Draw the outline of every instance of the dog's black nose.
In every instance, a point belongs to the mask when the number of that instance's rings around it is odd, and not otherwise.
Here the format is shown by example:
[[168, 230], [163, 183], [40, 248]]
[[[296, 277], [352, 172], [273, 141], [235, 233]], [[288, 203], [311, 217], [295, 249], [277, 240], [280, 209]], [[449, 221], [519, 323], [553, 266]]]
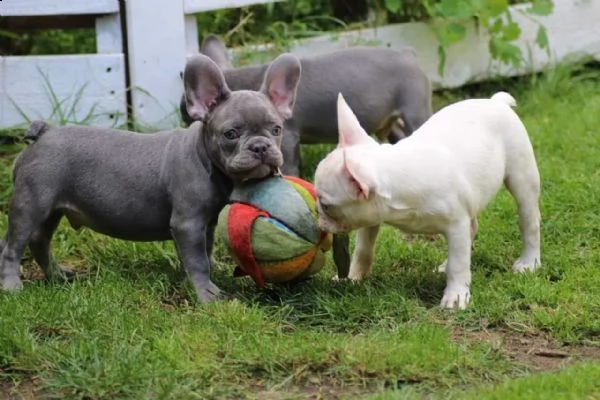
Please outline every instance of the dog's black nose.
[[270, 142], [259, 142], [257, 143], [253, 143], [249, 145], [249, 150], [259, 155], [262, 155], [266, 153], [270, 146]]

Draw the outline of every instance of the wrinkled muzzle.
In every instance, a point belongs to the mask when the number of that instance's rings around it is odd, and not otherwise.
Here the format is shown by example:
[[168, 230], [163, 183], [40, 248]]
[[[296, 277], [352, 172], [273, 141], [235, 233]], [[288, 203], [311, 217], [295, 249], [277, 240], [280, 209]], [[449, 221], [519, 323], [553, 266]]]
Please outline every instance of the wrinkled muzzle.
[[230, 175], [235, 176], [240, 180], [259, 179], [279, 172], [279, 168], [283, 165], [283, 157], [280, 148], [276, 142], [264, 136], [249, 138], [240, 148], [238, 154], [233, 157], [229, 163], [227, 168]]

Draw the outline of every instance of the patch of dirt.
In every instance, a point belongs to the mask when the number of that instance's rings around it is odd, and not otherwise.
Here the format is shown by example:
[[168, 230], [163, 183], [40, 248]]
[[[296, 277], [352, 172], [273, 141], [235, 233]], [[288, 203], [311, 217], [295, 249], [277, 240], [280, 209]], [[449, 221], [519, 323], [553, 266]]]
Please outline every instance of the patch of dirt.
[[[22, 262], [21, 273], [21, 278], [25, 281], [44, 281], [46, 277], [42, 269], [33, 260], [25, 258]], [[74, 275], [72, 279], [88, 278], [94, 271], [90, 270], [86, 268], [83, 261], [73, 261], [75, 262], [65, 263], [61, 265], [71, 271]]]
[[467, 340], [471, 342], [486, 342], [491, 344], [494, 349], [506, 355], [515, 362], [525, 365], [535, 371], [554, 371], [567, 365], [583, 361], [600, 361], [600, 347], [581, 345], [565, 345], [551, 338], [542, 332], [530, 333], [523, 333], [505, 330], [496, 330], [466, 331], [455, 328], [451, 334], [452, 339], [457, 342]]
[[35, 377], [27, 378], [18, 383], [5, 381], [0, 381], [0, 400], [34, 400], [42, 398], [38, 392], [39, 388], [39, 379]]
[[291, 400], [295, 399], [310, 400], [324, 400], [359, 399], [373, 392], [368, 390], [354, 387], [342, 388], [341, 387], [324, 383], [316, 385], [308, 385], [300, 387], [293, 387], [288, 389], [256, 390], [253, 398], [264, 400], [278, 400], [282, 399]]
[[[372, 392], [366, 389], [354, 388], [341, 388], [332, 384], [324, 383], [299, 387], [281, 388], [276, 388], [272, 390], [266, 390], [262, 387], [255, 387], [250, 396], [247, 395], [243, 398], [266, 400], [292, 400], [296, 399], [300, 400], [326, 400], [359, 399]], [[4, 381], [0, 381], [0, 400], [37, 400], [47, 398], [40, 390], [38, 378], [26, 378], [22, 381], [18, 383]], [[237, 399], [240, 397], [236, 396], [231, 399]]]

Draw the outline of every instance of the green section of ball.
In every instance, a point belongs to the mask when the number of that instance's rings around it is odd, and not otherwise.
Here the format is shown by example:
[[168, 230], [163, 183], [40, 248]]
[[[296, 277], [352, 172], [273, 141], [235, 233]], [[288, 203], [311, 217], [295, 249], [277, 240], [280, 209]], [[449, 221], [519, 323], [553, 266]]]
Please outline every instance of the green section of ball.
[[320, 240], [320, 232], [309, 207], [304, 199], [298, 192], [293, 185], [281, 177], [271, 177], [263, 180], [250, 182], [242, 184], [234, 189], [229, 199], [233, 202], [238, 202], [251, 205], [258, 209], [266, 212], [277, 220], [283, 223], [301, 237], [315, 244]]
[[216, 235], [224, 240], [229, 249], [229, 237], [227, 229], [228, 225], [228, 221], [229, 211], [232, 205], [226, 205], [219, 214], [218, 219], [216, 230]]
[[308, 251], [315, 245], [303, 239], [284, 227], [280, 224], [275, 224], [264, 217], [258, 217], [255, 221], [252, 227], [251, 236], [252, 247], [255, 258], [259, 263], [262, 261], [280, 261], [290, 259]]

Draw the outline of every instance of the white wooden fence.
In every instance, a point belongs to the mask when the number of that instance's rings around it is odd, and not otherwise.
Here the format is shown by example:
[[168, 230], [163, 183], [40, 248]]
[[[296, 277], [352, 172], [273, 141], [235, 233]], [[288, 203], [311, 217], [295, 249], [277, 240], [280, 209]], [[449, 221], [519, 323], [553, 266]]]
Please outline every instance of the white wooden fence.
[[[468, 27], [466, 38], [452, 46], [446, 52], [446, 64], [443, 76], [438, 75], [438, 43], [432, 31], [426, 24], [418, 22], [389, 25], [375, 29], [356, 30], [336, 35], [330, 35], [304, 40], [293, 45], [290, 51], [299, 56], [308, 56], [362, 43], [399, 49], [410, 46], [416, 49], [422, 66], [436, 88], [455, 88], [470, 82], [482, 81], [495, 76], [514, 76], [539, 71], [550, 65], [566, 60], [579, 60], [592, 57], [600, 61], [600, 0], [553, 0], [554, 8], [552, 15], [541, 17], [523, 12], [531, 4], [521, 4], [510, 7], [511, 16], [521, 29], [521, 36], [513, 43], [520, 48], [525, 59], [523, 66], [517, 69], [492, 59], [488, 46], [489, 35], [483, 30], [477, 33], [474, 23]], [[549, 51], [540, 49], [535, 43], [536, 35], [540, 23], [546, 28], [550, 46]]]
[[[119, 8], [119, 0], [0, 0], [0, 17], [50, 15], [96, 15], [97, 54], [56, 56], [0, 57], [0, 129], [24, 124], [26, 115], [30, 118], [50, 118], [57, 101], [51, 101], [50, 86], [64, 110], [75, 109], [69, 119], [74, 123], [91, 113], [95, 117], [89, 122], [98, 125], [115, 125], [123, 122], [128, 110], [126, 92], [128, 83], [131, 90], [131, 115], [139, 124], [154, 128], [168, 128], [178, 124], [177, 109], [182, 90], [181, 74], [187, 56], [198, 51], [198, 31], [194, 14], [212, 10], [268, 2], [277, 0], [122, 0]], [[472, 81], [483, 80], [495, 75], [509, 76], [540, 70], [550, 64], [566, 59], [578, 59], [589, 56], [600, 59], [600, 0], [554, 0], [555, 9], [552, 15], [544, 17], [525, 16], [522, 10], [526, 5], [511, 7], [513, 17], [523, 30], [517, 44], [528, 58], [525, 67], [519, 70], [493, 61], [489, 55], [486, 33], [478, 33], [471, 27], [465, 40], [448, 49], [444, 76], [438, 75], [437, 41], [428, 26], [422, 23], [397, 24], [378, 28], [353, 31], [305, 40], [292, 44], [291, 51], [300, 56], [317, 54], [362, 43], [395, 48], [415, 47], [424, 68], [436, 87], [456, 87]], [[547, 28], [551, 52], [540, 51], [534, 44], [538, 22]], [[127, 54], [123, 50], [123, 35], [120, 23], [120, 13], [125, 13]], [[126, 57], [130, 76], [126, 77]]]
[[123, 53], [118, 0], [5, 0], [0, 2], [0, 18], [64, 15], [95, 15], [97, 54], [83, 55], [39, 56], [16, 56], [0, 57], [0, 129], [21, 125], [25, 122], [25, 116], [32, 119], [41, 118], [69, 119], [73, 121], [85, 120], [87, 116], [92, 116], [92, 122], [102, 125], [112, 125], [123, 120], [126, 114], [125, 77], [125, 57]]
[[[125, 122], [128, 110], [126, 90], [131, 90], [131, 115], [140, 125], [155, 128], [171, 127], [178, 124], [177, 107], [182, 91], [181, 77], [187, 54], [198, 51], [198, 35], [194, 14], [199, 12], [271, 2], [276, 0], [125, 0], [120, 4], [119, 0], [0, 0], [0, 18], [52, 16], [95, 16], [97, 54], [72, 55], [16, 56], [0, 56], [0, 129], [26, 125], [27, 119], [46, 118], [71, 122], [85, 121], [102, 126], [115, 126]], [[124, 37], [120, 19], [120, 12], [125, 12], [128, 53], [123, 50]], [[126, 68], [126, 58], [129, 65], [128, 78]]]

